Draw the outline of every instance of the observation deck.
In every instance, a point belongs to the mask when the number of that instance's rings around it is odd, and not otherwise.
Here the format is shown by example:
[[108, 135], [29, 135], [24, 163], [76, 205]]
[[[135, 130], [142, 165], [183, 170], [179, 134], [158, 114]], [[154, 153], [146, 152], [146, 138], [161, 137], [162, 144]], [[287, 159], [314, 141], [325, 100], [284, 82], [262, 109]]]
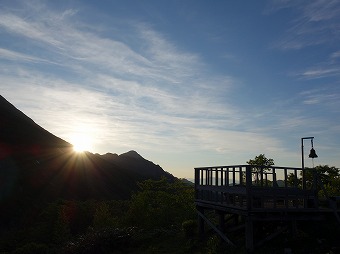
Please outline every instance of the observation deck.
[[[200, 233], [204, 235], [204, 227], [205, 223], [214, 229], [219, 235], [224, 240], [231, 245], [235, 245], [233, 241], [227, 236], [228, 232], [236, 231], [245, 227], [246, 248], [248, 252], [253, 252], [256, 247], [261, 245], [279, 234], [283, 231], [282, 223], [291, 229], [293, 234], [296, 230], [296, 225], [297, 221], [305, 220], [310, 221], [323, 220], [329, 214], [334, 214], [336, 219], [340, 222], [338, 205], [339, 197], [329, 197], [321, 182], [317, 172], [313, 169], [307, 169], [287, 167], [267, 167], [248, 165], [236, 165], [232, 166], [226, 166], [204, 167], [195, 168], [195, 202], [199, 218]], [[264, 239], [254, 240], [254, 222], [258, 225], [265, 221], [280, 223], [279, 230], [275, 231]], [[215, 215], [218, 215], [218, 226], [214, 223], [216, 220]]]

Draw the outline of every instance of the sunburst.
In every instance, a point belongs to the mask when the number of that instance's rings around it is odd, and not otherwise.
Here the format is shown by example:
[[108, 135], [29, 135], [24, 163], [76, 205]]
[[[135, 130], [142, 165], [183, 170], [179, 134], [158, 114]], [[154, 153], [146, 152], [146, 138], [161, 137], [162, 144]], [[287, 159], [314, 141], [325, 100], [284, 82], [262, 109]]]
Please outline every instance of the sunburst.
[[75, 152], [81, 153], [87, 151], [91, 151], [93, 147], [93, 143], [92, 138], [84, 134], [79, 133], [81, 134], [76, 134], [71, 137], [71, 143], [73, 144], [73, 148]]

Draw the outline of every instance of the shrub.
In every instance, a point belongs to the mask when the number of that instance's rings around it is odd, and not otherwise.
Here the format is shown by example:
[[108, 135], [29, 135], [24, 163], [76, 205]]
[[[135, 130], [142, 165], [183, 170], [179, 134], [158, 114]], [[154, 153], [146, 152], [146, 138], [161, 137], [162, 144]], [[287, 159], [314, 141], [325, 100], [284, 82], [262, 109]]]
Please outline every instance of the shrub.
[[44, 244], [30, 243], [27, 244], [17, 249], [12, 253], [16, 254], [47, 254], [48, 252], [48, 246]]
[[182, 223], [182, 230], [183, 230], [186, 237], [189, 238], [193, 237], [195, 234], [197, 227], [197, 221], [195, 220], [187, 220]]

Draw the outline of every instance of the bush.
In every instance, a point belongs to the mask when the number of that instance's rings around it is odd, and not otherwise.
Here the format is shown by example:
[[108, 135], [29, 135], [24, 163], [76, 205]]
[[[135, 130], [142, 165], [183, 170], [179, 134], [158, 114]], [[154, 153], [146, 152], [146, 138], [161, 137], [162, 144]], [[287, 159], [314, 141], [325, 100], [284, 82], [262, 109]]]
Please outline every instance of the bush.
[[98, 207], [95, 212], [93, 220], [93, 227], [96, 229], [102, 229], [116, 227], [117, 225], [116, 220], [118, 220], [114, 218], [111, 213], [108, 204], [107, 204], [103, 202]]
[[183, 230], [186, 237], [189, 238], [193, 237], [195, 234], [197, 227], [197, 221], [195, 220], [187, 220], [182, 223], [182, 230]]
[[125, 223], [129, 226], [135, 226], [148, 229], [153, 228], [174, 228], [181, 229], [181, 223], [186, 220], [195, 218], [196, 216], [194, 202], [194, 191], [193, 187], [184, 184], [180, 182], [169, 183], [166, 178], [158, 181], [147, 180], [139, 184], [141, 191], [133, 195], [131, 201], [130, 206], [125, 216]]
[[48, 252], [48, 246], [44, 244], [30, 243], [28, 243], [22, 247], [17, 249], [12, 253], [17, 254], [47, 254]]

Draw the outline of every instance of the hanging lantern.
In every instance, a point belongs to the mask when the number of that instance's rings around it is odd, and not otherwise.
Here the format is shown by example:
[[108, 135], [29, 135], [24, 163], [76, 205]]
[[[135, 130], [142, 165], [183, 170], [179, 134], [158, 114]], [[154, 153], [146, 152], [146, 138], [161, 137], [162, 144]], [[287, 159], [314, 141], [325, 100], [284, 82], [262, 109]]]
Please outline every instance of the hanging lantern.
[[309, 158], [317, 158], [318, 157], [316, 153], [314, 148], [313, 147], [310, 151]]
[[318, 157], [313, 147], [313, 139], [311, 139], [311, 145], [312, 147], [310, 151], [309, 158], [317, 158]]

